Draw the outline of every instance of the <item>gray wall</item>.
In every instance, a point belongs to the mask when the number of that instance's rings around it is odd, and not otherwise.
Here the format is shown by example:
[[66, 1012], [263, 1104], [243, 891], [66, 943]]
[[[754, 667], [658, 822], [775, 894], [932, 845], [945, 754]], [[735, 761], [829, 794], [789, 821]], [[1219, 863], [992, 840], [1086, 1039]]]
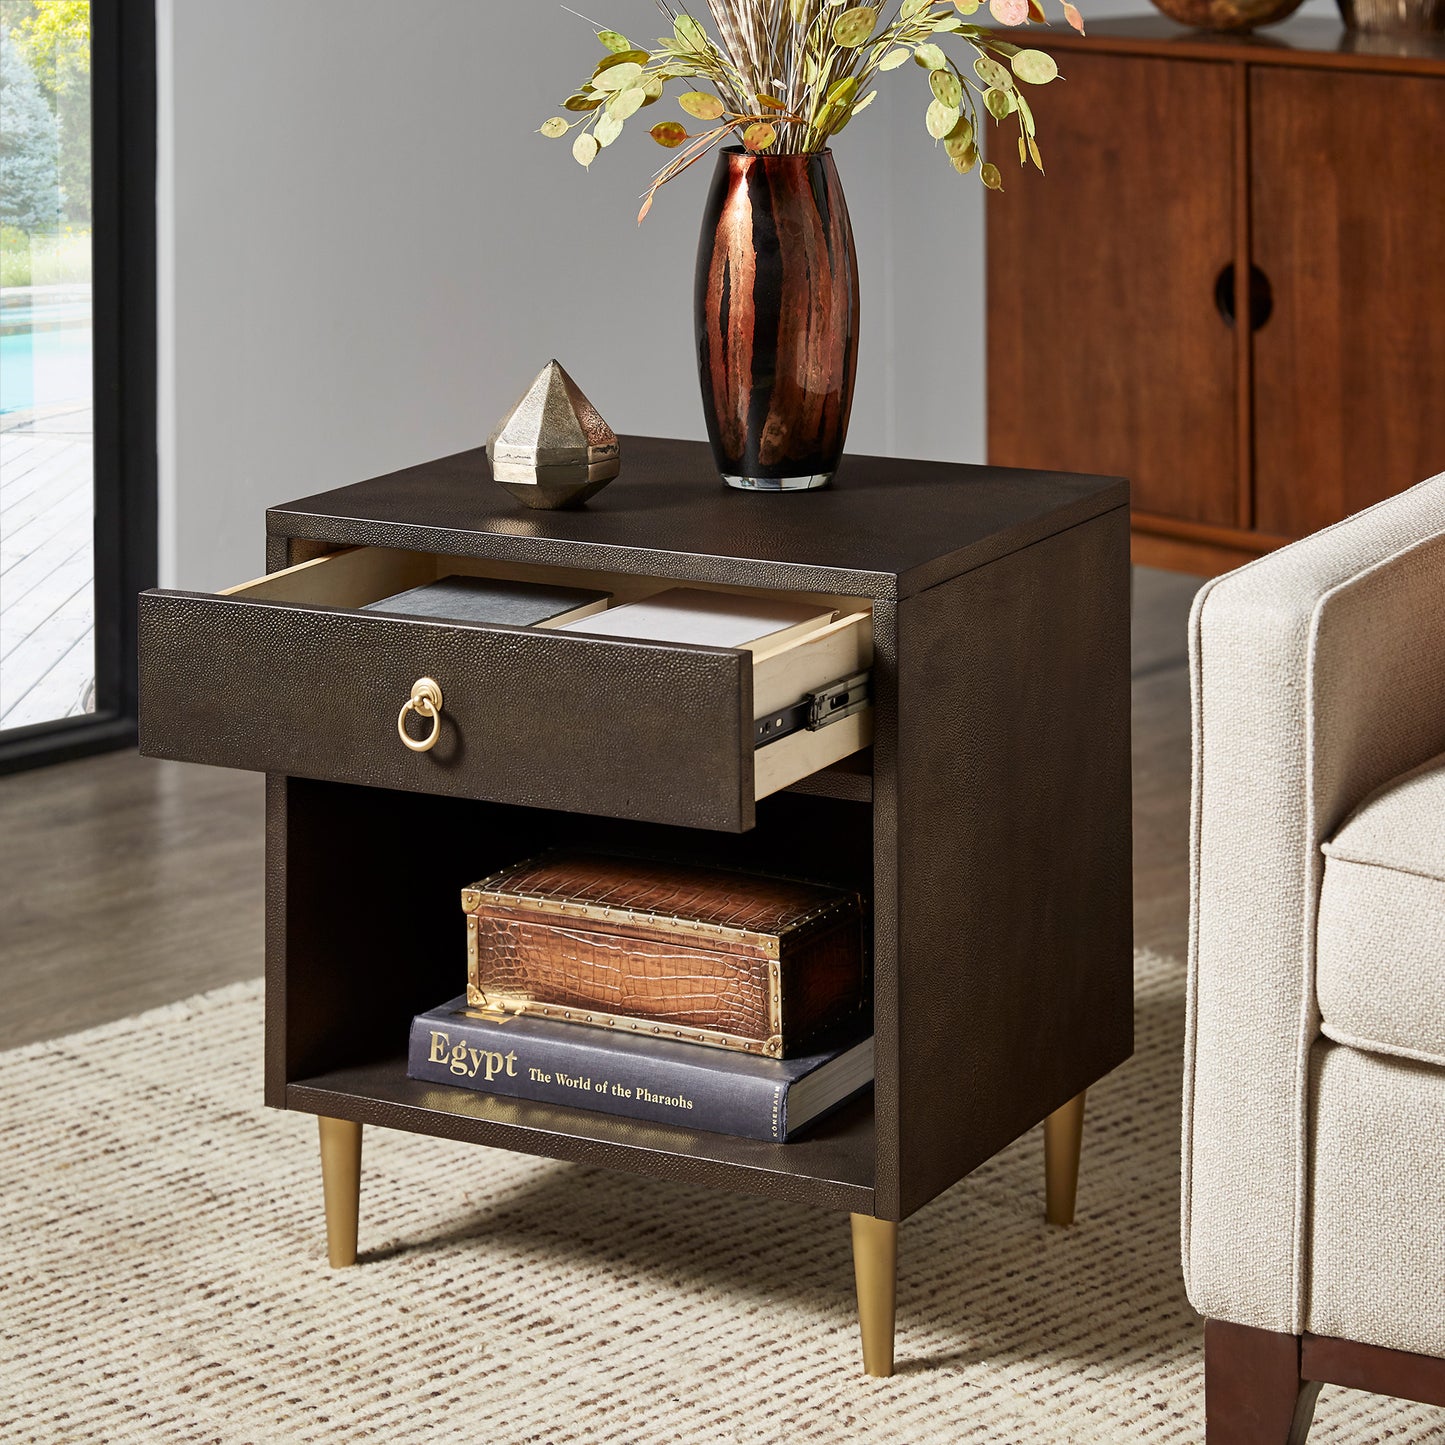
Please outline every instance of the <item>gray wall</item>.
[[[245, 0], [161, 0], [162, 548], [164, 581], [200, 589], [236, 583], [263, 570], [263, 511], [267, 505], [482, 443], [498, 416], [551, 355], [563, 360], [618, 431], [702, 436], [691, 340], [691, 277], [708, 162], [665, 191], [641, 231], [634, 224], [639, 195], [661, 153], [637, 127], [584, 174], [566, 147], [531, 133], [592, 65], [597, 45], [587, 25], [546, 0]], [[981, 188], [954, 175], [920, 128], [926, 97], [918, 78], [903, 72], [838, 144], [864, 272], [861, 380], [850, 445], [859, 450], [966, 459], [983, 455]], [[596, 0], [576, 7], [639, 37], [661, 33], [652, 0]]]

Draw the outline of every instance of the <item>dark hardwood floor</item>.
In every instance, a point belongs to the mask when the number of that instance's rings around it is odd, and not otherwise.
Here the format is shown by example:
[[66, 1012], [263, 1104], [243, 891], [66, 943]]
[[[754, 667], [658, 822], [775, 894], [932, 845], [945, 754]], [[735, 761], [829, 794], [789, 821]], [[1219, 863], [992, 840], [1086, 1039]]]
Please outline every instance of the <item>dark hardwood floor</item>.
[[[255, 775], [151, 761], [123, 752], [0, 779], [0, 1049], [88, 1027], [260, 974], [262, 966], [263, 784]], [[1187, 938], [1189, 725], [1185, 626], [1197, 579], [1139, 568], [1134, 579], [1135, 920], [1137, 944], [1182, 959]]]
[[0, 1048], [57, 1035], [125, 1016], [260, 973], [262, 965], [264, 781], [259, 776], [143, 760], [133, 753], [116, 753], [0, 778], [0, 871], [5, 899], [0, 914]]

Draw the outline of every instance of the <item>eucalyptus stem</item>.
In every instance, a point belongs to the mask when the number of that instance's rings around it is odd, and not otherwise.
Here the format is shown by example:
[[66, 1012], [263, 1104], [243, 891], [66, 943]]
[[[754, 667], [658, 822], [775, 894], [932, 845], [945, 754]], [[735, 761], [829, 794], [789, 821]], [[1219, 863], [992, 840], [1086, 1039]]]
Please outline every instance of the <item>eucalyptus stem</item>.
[[[657, 120], [648, 133], [674, 156], [652, 177], [638, 221], [645, 217], [658, 190], [723, 142], [734, 138], [755, 154], [803, 155], [822, 151], [878, 94], [865, 88], [877, 76], [911, 63], [924, 72], [930, 93], [924, 125], [959, 174], [977, 173], [986, 187], [1001, 189], [1000, 167], [981, 158], [978, 98], [997, 126], [1013, 117], [1020, 165], [1043, 169], [1033, 110], [1024, 88], [1046, 85], [1059, 75], [1052, 57], [968, 22], [983, 0], [895, 0], [846, 8], [847, 0], [693, 0], [711, 23], [715, 39], [683, 0], [655, 0], [672, 32], [646, 47], [613, 30], [597, 31], [605, 53], [590, 77], [539, 130], [552, 139], [573, 134], [573, 156], [586, 168], [620, 136], [628, 120], [663, 99], [667, 86], [677, 81], [702, 81], [711, 91], [692, 89], [676, 97], [684, 113], [711, 128], [696, 134], [678, 120]], [[1040, 0], [987, 0], [994, 19], [1013, 29], [1044, 19]], [[958, 42], [973, 58], [967, 74], [939, 41]], [[1063, 0], [1064, 19], [1082, 32], [1082, 19], [1072, 0]]]

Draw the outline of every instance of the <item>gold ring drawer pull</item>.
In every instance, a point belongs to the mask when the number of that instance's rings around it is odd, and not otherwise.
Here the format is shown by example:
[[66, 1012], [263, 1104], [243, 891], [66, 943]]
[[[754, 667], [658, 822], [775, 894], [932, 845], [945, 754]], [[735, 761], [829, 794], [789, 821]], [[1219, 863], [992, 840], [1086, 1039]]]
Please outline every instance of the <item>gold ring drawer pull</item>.
[[[439, 685], [433, 679], [424, 677], [418, 680], [413, 686], [410, 697], [400, 710], [397, 725], [398, 733], [403, 744], [413, 752], [424, 753], [434, 748], [439, 740], [441, 724], [440, 717], [443, 706], [443, 696]], [[410, 712], [416, 712], [420, 717], [432, 719], [432, 726], [428, 735], [419, 742], [407, 732], [406, 723]]]

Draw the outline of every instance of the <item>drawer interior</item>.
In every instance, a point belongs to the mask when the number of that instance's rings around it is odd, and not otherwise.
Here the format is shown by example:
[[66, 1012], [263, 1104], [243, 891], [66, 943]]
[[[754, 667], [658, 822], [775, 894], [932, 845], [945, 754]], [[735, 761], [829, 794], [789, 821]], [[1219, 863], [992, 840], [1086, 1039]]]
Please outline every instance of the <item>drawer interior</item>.
[[872, 608], [867, 598], [815, 592], [775, 593], [760, 588], [662, 578], [597, 570], [549, 566], [373, 547], [356, 547], [328, 554], [223, 590], [220, 595], [256, 600], [289, 601], [308, 605], [359, 608], [399, 592], [451, 575], [530, 582], [610, 592], [612, 606], [639, 601], [676, 587], [753, 596], [780, 596], [831, 607], [840, 614], [870, 617]]
[[[816, 593], [769, 593], [764, 590], [588, 570], [529, 565], [384, 548], [359, 547], [325, 555], [223, 591], [221, 595], [249, 601], [278, 601], [318, 607], [356, 609], [450, 575], [567, 586], [611, 593], [611, 606], [642, 600], [675, 587], [758, 596], [780, 596], [830, 609], [834, 617], [802, 635], [790, 634], [774, 647], [766, 637], [746, 649], [753, 653], [753, 710], [755, 721], [777, 716], [809, 694], [871, 669], [873, 658], [872, 612], [868, 599]], [[754, 798], [764, 798], [868, 747], [872, 740], [872, 705], [819, 729], [794, 731], [756, 749]]]

